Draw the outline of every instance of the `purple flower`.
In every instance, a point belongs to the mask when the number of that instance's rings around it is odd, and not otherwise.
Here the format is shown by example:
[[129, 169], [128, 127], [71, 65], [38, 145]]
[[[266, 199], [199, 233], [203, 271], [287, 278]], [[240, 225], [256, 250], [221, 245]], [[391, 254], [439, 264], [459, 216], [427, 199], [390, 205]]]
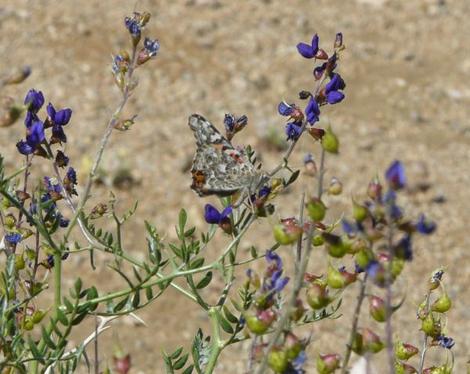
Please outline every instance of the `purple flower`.
[[63, 228], [64, 228], [68, 227], [70, 220], [65, 218], [60, 214], [59, 215], [59, 226]]
[[424, 214], [421, 214], [418, 219], [418, 221], [415, 225], [416, 230], [420, 233], [426, 235], [432, 234], [435, 230], [437, 226], [434, 222], [426, 220]]
[[147, 37], [144, 40], [144, 48], [146, 53], [148, 57], [152, 57], [156, 56], [159, 49], [160, 49], [160, 45], [158, 40], [157, 39], [153, 40]]
[[401, 162], [396, 159], [390, 166], [385, 173], [385, 177], [390, 186], [394, 190], [398, 190], [404, 188], [406, 184], [406, 180], [405, 171], [403, 166]]
[[64, 126], [68, 124], [70, 120], [72, 114], [72, 110], [69, 108], [61, 109], [58, 112], [50, 102], [47, 107], [47, 112], [52, 123], [54, 125]]
[[261, 198], [267, 197], [271, 191], [271, 188], [267, 186], [263, 186], [259, 191], [258, 193], [258, 197]]
[[212, 224], [219, 224], [224, 220], [228, 218], [228, 217], [232, 212], [232, 206], [230, 205], [225, 208], [222, 212], [219, 212], [215, 207], [210, 204], [206, 204], [205, 207], [205, 212], [204, 216], [207, 223]]
[[45, 138], [43, 122], [39, 121], [35, 121], [27, 131], [26, 141], [21, 140], [16, 144], [18, 151], [22, 154], [27, 155], [33, 153], [39, 145], [43, 142]]
[[227, 132], [233, 132], [236, 123], [236, 119], [234, 115], [230, 113], [226, 113], [224, 119], [224, 124]]
[[39, 118], [36, 113], [29, 111], [27, 111], [26, 114], [24, 122], [26, 128], [30, 128], [34, 122], [39, 121]]
[[344, 81], [338, 73], [334, 73], [331, 79], [325, 87], [325, 91], [327, 102], [330, 104], [335, 104], [343, 100], [345, 96], [340, 90], [344, 90], [345, 86]]
[[381, 269], [381, 267], [378, 261], [374, 260], [371, 260], [367, 265], [365, 270], [369, 277], [370, 276], [373, 280], [377, 275], [378, 273]]
[[77, 183], [77, 178], [76, 171], [71, 167], [69, 167], [66, 174], [66, 179], [67, 177], [68, 181], [74, 185], [78, 184]]
[[289, 116], [293, 113], [295, 106], [294, 108], [294, 104], [289, 104], [284, 101], [283, 101], [278, 104], [278, 112], [283, 116]]
[[319, 49], [319, 38], [317, 34], [316, 33], [313, 37], [310, 45], [305, 43], [301, 42], [297, 44], [297, 49], [300, 54], [305, 58], [306, 58], [310, 59], [315, 57]]
[[141, 34], [141, 26], [137, 19], [134, 16], [133, 18], [129, 17], [125, 17], [125, 25], [132, 37], [136, 38], [140, 38]]
[[37, 91], [34, 89], [30, 89], [32, 90], [29, 90], [24, 100], [24, 104], [28, 107], [28, 111], [29, 111], [33, 113], [37, 113], [44, 103], [44, 97], [42, 92], [41, 91]]
[[10, 243], [11, 244], [17, 244], [21, 241], [22, 237], [22, 235], [18, 233], [7, 233], [4, 237], [6, 241]]
[[287, 136], [287, 140], [297, 140], [300, 136], [302, 133], [302, 123], [298, 122], [290, 122], [286, 124], [285, 128], [285, 132]]
[[437, 338], [438, 344], [442, 347], [450, 350], [455, 344], [455, 340], [450, 337], [447, 337], [443, 335], [442, 335]]
[[311, 97], [305, 109], [305, 112], [307, 120], [310, 125], [312, 125], [319, 120], [320, 111], [319, 106], [316, 100], [312, 97]]
[[60, 194], [62, 190], [60, 184], [56, 183], [54, 184], [51, 178], [47, 177], [44, 177], [44, 182], [46, 189], [49, 193], [53, 193]]
[[306, 354], [304, 350], [302, 350], [291, 363], [291, 367], [288, 370], [286, 374], [304, 374], [305, 372], [303, 368], [304, 365], [306, 361]]
[[289, 278], [287, 277], [282, 278], [283, 266], [282, 260], [278, 254], [271, 250], [266, 252], [266, 258], [269, 266], [268, 273], [270, 276], [266, 281], [263, 287], [265, 291], [274, 292], [274, 293], [279, 292], [285, 287], [289, 280]]
[[358, 230], [357, 231], [357, 227], [355, 224], [344, 218], [343, 218], [341, 222], [342, 228], [345, 233], [349, 236], [351, 236], [355, 234]]
[[412, 246], [411, 235], [407, 234], [401, 239], [400, 240], [395, 248], [395, 253], [398, 258], [401, 258], [410, 262], [413, 258]]

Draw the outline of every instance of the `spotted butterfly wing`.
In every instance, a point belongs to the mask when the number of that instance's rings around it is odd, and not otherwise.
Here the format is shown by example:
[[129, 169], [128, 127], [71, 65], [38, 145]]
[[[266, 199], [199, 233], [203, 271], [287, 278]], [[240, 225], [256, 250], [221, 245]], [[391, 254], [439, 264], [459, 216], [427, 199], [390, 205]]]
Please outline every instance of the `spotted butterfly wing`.
[[235, 149], [229, 141], [208, 121], [203, 117], [197, 114], [194, 114], [189, 117], [188, 125], [194, 133], [196, 140], [197, 149], [194, 158], [191, 170], [193, 180], [191, 187], [199, 196], [205, 196], [214, 194], [220, 196], [229, 196], [241, 189], [252, 186], [255, 180], [260, 178], [254, 166], [247, 155], [243, 150]]

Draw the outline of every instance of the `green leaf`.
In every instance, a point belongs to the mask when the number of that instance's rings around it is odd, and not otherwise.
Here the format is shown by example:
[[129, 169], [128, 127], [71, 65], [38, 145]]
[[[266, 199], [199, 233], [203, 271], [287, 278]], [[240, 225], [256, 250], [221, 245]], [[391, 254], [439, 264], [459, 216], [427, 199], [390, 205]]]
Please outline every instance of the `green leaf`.
[[253, 246], [252, 245], [250, 249], [250, 253], [252, 257], [253, 258], [257, 258], [258, 256], [257, 249]]
[[190, 269], [196, 269], [200, 267], [204, 264], [205, 259], [201, 257], [196, 259], [190, 264]]
[[225, 304], [223, 307], [224, 314], [228, 321], [232, 323], [238, 323], [238, 318], [234, 315], [231, 312]]
[[196, 229], [197, 228], [193, 227], [184, 232], [184, 236], [186, 237], [190, 237], [195, 233]]
[[44, 357], [39, 351], [38, 348], [30, 336], [28, 339], [28, 345], [32, 355], [33, 355], [33, 358], [38, 361], [42, 364], [45, 364]]
[[186, 353], [173, 364], [173, 366], [175, 370], [179, 370], [183, 368], [186, 363], [188, 359], [189, 355], [190, 354]]
[[142, 283], [142, 278], [139, 273], [135, 266], [133, 266], [133, 269], [132, 267], [135, 276], [139, 282], [140, 283]]
[[196, 288], [197, 289], [201, 289], [206, 287], [211, 282], [212, 278], [212, 272], [210, 271], [197, 283]]
[[293, 183], [298, 177], [300, 173], [300, 170], [295, 170], [297, 171], [293, 172], [289, 179], [286, 183], [286, 187], [287, 186]]
[[73, 319], [72, 324], [72, 325], [76, 326], [76, 325], [80, 324], [87, 315], [87, 313], [85, 312], [78, 315], [78, 316]]
[[67, 318], [64, 312], [59, 308], [57, 308], [56, 313], [57, 318], [64, 326], [68, 326], [69, 323]]
[[181, 347], [176, 350], [170, 355], [171, 359], [173, 359], [173, 360], [179, 357], [181, 354], [183, 350], [183, 347]]
[[194, 368], [194, 365], [191, 365], [187, 367], [182, 373], [183, 374], [191, 374]]
[[114, 308], [115, 313], [116, 312], [122, 310], [123, 308], [127, 303], [129, 299], [129, 296], [127, 296], [121, 300]]
[[76, 282], [75, 280], [74, 288], [76, 295], [79, 295], [81, 291], [82, 286], [82, 282], [81, 278], [77, 278]]
[[220, 314], [218, 320], [219, 320], [219, 324], [223, 330], [229, 334], [233, 334], [234, 331], [232, 327], [228, 321], [223, 317]]
[[55, 350], [56, 349], [56, 345], [52, 340], [49, 333], [45, 330], [44, 326], [41, 326], [41, 330], [42, 334], [41, 335], [42, 339], [47, 346], [51, 349]]
[[63, 300], [63, 302], [66, 308], [67, 312], [69, 312], [69, 313], [73, 311], [74, 310], [74, 306], [73, 305], [67, 297], [64, 297]]
[[184, 229], [187, 222], [187, 214], [185, 210], [183, 209], [181, 209], [179, 213], [178, 221], [179, 223], [178, 236], [183, 235], [185, 230]]
[[149, 287], [145, 289], [147, 301], [149, 301], [153, 299], [153, 292], [151, 287]]
[[140, 302], [140, 291], [137, 291], [134, 295], [132, 299], [132, 307], [135, 309], [139, 306]]

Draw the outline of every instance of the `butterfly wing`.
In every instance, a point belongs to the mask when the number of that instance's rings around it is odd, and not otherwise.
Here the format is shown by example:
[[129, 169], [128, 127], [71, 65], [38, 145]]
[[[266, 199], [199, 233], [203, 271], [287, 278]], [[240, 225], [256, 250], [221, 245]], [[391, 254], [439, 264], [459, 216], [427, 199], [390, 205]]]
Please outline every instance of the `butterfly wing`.
[[251, 186], [254, 180], [258, 175], [255, 168], [244, 151], [235, 149], [229, 141], [208, 121], [199, 115], [194, 114], [189, 117], [188, 123], [194, 134], [196, 139], [197, 149], [191, 170], [193, 181], [191, 188], [197, 192], [200, 196], [215, 194], [219, 196], [228, 196], [243, 188]]

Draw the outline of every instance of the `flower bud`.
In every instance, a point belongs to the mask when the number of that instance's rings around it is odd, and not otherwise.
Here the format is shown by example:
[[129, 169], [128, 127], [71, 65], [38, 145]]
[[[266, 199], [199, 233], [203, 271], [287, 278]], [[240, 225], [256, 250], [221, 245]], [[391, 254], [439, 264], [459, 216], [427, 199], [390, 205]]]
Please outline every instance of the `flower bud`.
[[423, 374], [451, 374], [452, 372], [452, 367], [450, 367], [445, 364], [446, 365], [438, 366], [440, 367], [435, 367], [435, 366], [427, 368], [423, 370]]
[[273, 350], [269, 353], [268, 360], [268, 366], [276, 373], [283, 373], [286, 371], [288, 364], [288, 360], [287, 353], [279, 348], [273, 348]]
[[131, 357], [128, 353], [127, 355], [114, 356], [113, 359], [115, 366], [116, 372], [119, 374], [127, 374], [129, 371], [131, 367]]
[[385, 322], [387, 313], [386, 312], [386, 306], [384, 301], [382, 298], [375, 296], [370, 296], [369, 299], [369, 312], [373, 319], [377, 321], [378, 322]]
[[22, 254], [16, 254], [15, 257], [15, 268], [17, 271], [25, 268], [25, 262], [24, 258]]
[[15, 227], [16, 223], [16, 218], [11, 214], [7, 214], [4, 219], [4, 223], [5, 227], [9, 229], [13, 229]]
[[332, 373], [337, 369], [339, 368], [340, 364], [340, 356], [337, 354], [319, 354], [316, 361], [316, 366], [318, 374], [328, 374]]
[[321, 282], [314, 282], [308, 287], [307, 292], [307, 302], [311, 308], [315, 310], [322, 309], [328, 305], [331, 301], [330, 297], [328, 296], [328, 292], [326, 288], [326, 285]]
[[31, 319], [34, 324], [40, 323], [46, 314], [45, 312], [40, 310], [36, 310], [32, 315]]
[[405, 265], [405, 260], [397, 257], [394, 257], [392, 261], [391, 268], [391, 274], [393, 279], [396, 279], [401, 273]]
[[353, 198], [353, 204], [352, 213], [353, 217], [357, 222], [361, 222], [366, 218], [367, 218], [369, 212], [367, 208], [368, 207], [362, 206], [364, 205], [358, 204]]
[[379, 183], [378, 178], [376, 178], [370, 182], [367, 189], [367, 194], [372, 200], [377, 201], [381, 200], [382, 192], [382, 185]]
[[26, 318], [23, 325], [23, 329], [27, 331], [31, 331], [34, 327], [34, 324], [31, 318]]
[[276, 318], [275, 314], [272, 310], [268, 309], [269, 310], [263, 310], [257, 313], [257, 315], [253, 315], [245, 316], [247, 326], [250, 331], [257, 335], [261, 335], [265, 333], [272, 324]]
[[433, 313], [428, 313], [428, 315], [422, 320], [421, 329], [427, 336], [435, 337], [441, 334], [441, 326], [440, 321], [435, 319]]
[[303, 232], [302, 228], [298, 226], [295, 220], [289, 221], [291, 220], [283, 220], [280, 225], [279, 223], [273, 227], [273, 231], [274, 237], [277, 242], [282, 245], [287, 245], [295, 243], [299, 239]]
[[443, 269], [438, 269], [434, 271], [431, 277], [428, 282], [430, 292], [438, 288], [440, 284], [442, 277], [444, 273]]
[[291, 360], [295, 359], [304, 348], [304, 346], [300, 340], [291, 332], [288, 332], [285, 339], [285, 343], [284, 345], [285, 351], [289, 360]]
[[314, 246], [319, 246], [323, 245], [325, 241], [322, 235], [315, 235], [312, 240], [313, 247]]
[[330, 153], [337, 154], [339, 149], [339, 140], [333, 131], [331, 127], [328, 127], [323, 137], [322, 138], [322, 146], [325, 151]]
[[294, 321], [299, 321], [302, 317], [304, 314], [306, 310], [301, 299], [297, 299], [295, 305], [295, 306], [291, 314], [291, 319]]
[[327, 233], [324, 232], [322, 235], [325, 240], [327, 244], [326, 248], [327, 248], [329, 255], [336, 258], [340, 258], [344, 256], [346, 254], [347, 248], [340, 237], [336, 235]]
[[362, 333], [363, 339], [364, 348], [368, 351], [372, 352], [373, 353], [377, 353], [383, 349], [384, 348], [384, 344], [381, 340], [379, 336], [372, 331], [372, 330], [365, 328]]
[[368, 247], [368, 245], [365, 239], [358, 237], [350, 241], [350, 245], [348, 246], [347, 253], [350, 254], [354, 255], [362, 251], [366, 251]]
[[400, 341], [395, 344], [395, 354], [398, 359], [403, 360], [407, 360], [415, 355], [419, 352], [418, 348], [408, 343], [404, 343]]
[[335, 177], [333, 177], [330, 182], [330, 184], [328, 190], [328, 194], [331, 195], [335, 195], [333, 196], [339, 195], [342, 193], [343, 187], [342, 182], [341, 184], [340, 180]]
[[395, 364], [395, 373], [398, 374], [412, 374], [417, 373], [416, 369], [412, 366], [408, 364], [397, 361]]
[[136, 116], [135, 114], [132, 118], [123, 119], [116, 122], [114, 126], [115, 129], [121, 131], [126, 131], [128, 130], [134, 125]]
[[366, 268], [369, 263], [373, 258], [373, 256], [368, 250], [364, 249], [361, 250], [355, 254], [355, 260], [358, 266], [362, 269], [366, 269]]
[[317, 173], [317, 167], [314, 159], [312, 154], [308, 153], [304, 158], [304, 173], [312, 177], [314, 177]]
[[346, 286], [346, 281], [341, 272], [337, 269], [330, 265], [328, 265], [327, 276], [327, 282], [328, 286], [334, 289], [340, 289]]
[[313, 221], [318, 222], [323, 220], [325, 216], [327, 208], [321, 200], [322, 199], [316, 198], [311, 198], [309, 202], [306, 204], [307, 210], [308, 215]]
[[351, 349], [354, 352], [359, 355], [363, 355], [364, 354], [363, 337], [361, 333], [357, 332], [356, 331], [354, 338], [352, 342]]
[[432, 311], [440, 313], [444, 313], [448, 311], [451, 307], [452, 306], [452, 302], [446, 292], [443, 292], [439, 298], [432, 304], [431, 309]]

